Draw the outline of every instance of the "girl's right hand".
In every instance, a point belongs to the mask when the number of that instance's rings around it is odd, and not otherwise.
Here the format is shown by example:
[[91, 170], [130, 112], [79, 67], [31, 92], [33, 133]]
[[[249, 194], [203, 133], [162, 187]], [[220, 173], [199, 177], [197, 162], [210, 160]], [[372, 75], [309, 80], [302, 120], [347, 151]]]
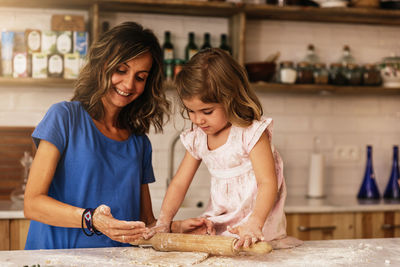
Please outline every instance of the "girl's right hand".
[[128, 243], [136, 240], [141, 238], [143, 233], [144, 233], [149, 229], [145, 227], [145, 223], [140, 221], [123, 221], [115, 219], [112, 215], [109, 207], [105, 205], [101, 205], [97, 207], [93, 215], [93, 226], [99, 231], [113, 240], [124, 243]]
[[143, 233], [142, 237], [145, 239], [149, 239], [155, 235], [157, 233], [167, 233], [171, 232], [171, 222], [165, 221], [163, 221], [159, 219], [154, 227], [150, 228], [147, 232]]

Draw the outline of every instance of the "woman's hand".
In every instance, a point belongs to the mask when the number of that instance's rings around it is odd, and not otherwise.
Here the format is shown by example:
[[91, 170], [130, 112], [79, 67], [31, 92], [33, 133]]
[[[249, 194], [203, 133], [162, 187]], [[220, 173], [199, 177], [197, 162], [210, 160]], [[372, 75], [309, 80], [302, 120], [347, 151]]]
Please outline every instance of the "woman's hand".
[[248, 221], [236, 227], [231, 228], [233, 227], [228, 226], [228, 231], [234, 234], [235, 234], [239, 235], [239, 239], [235, 244], [235, 249], [239, 249], [242, 246], [246, 248], [247, 248], [258, 241], [263, 241], [264, 237], [262, 233], [262, 228], [253, 220], [249, 219]]
[[143, 233], [147, 231], [144, 223], [139, 221], [123, 221], [115, 219], [112, 215], [109, 207], [105, 205], [101, 205], [97, 207], [93, 215], [93, 224], [96, 229], [113, 240], [124, 243], [128, 243], [141, 238]]

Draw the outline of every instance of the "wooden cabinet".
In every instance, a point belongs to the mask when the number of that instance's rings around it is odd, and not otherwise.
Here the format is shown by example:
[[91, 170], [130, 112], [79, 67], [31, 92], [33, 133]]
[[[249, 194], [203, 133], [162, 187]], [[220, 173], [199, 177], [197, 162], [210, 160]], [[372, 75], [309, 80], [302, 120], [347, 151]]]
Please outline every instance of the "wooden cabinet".
[[0, 250], [20, 250], [24, 249], [27, 236], [29, 228], [30, 220], [24, 219], [0, 219]]
[[288, 235], [296, 237], [302, 240], [319, 240], [342, 239], [349, 239], [354, 238], [354, 213], [309, 213], [307, 214], [287, 214], [287, 231]]
[[400, 211], [380, 211], [378, 212], [360, 212], [316, 213], [307, 213], [287, 214], [287, 234], [303, 240], [329, 240], [327, 239], [379, 238], [400, 237]]

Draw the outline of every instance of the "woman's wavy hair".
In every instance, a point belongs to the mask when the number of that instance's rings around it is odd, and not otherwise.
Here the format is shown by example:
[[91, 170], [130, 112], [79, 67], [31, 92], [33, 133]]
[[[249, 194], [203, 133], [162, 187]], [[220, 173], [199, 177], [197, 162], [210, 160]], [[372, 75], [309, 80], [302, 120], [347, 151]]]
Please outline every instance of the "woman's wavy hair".
[[143, 54], [150, 51], [153, 60], [151, 69], [147, 79], [144, 92], [136, 99], [131, 103], [126, 106], [120, 111], [117, 122], [117, 127], [128, 130], [133, 134], [143, 134], [148, 133], [151, 125], [155, 127], [155, 132], [162, 132], [164, 121], [164, 114], [169, 118], [169, 111], [170, 103], [166, 98], [163, 86], [163, 80], [162, 51], [157, 38], [152, 31], [135, 22], [125, 22], [118, 25], [101, 35], [98, 41], [91, 45], [87, 58], [87, 62], [81, 71], [76, 84], [72, 101], [80, 101], [85, 109], [94, 119], [98, 120], [104, 117], [104, 108], [101, 99], [107, 92], [112, 87], [111, 78], [119, 65]]
[[197, 97], [204, 103], [218, 103], [222, 104], [226, 113], [229, 122], [235, 125], [245, 127], [251, 125], [253, 120], [259, 120], [263, 113], [263, 110], [259, 100], [250, 85], [248, 80], [246, 71], [226, 52], [218, 48], [209, 48], [200, 51], [187, 62], [175, 79], [175, 84], [179, 98], [181, 99], [181, 113], [185, 118], [186, 112], [182, 100]]

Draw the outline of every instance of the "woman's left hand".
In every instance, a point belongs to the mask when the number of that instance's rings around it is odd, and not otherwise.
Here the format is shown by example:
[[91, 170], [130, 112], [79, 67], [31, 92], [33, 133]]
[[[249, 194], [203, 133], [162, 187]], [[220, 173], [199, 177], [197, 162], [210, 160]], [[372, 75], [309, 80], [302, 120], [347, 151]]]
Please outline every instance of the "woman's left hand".
[[105, 205], [101, 205], [97, 207], [93, 215], [93, 224], [96, 229], [113, 240], [124, 243], [128, 243], [138, 239], [142, 237], [142, 234], [148, 230], [143, 222], [139, 221], [124, 221], [115, 219], [112, 215], [109, 207]]
[[262, 233], [262, 230], [258, 223], [254, 222], [253, 220], [249, 219], [248, 221], [236, 227], [231, 228], [233, 227], [228, 226], [228, 231], [234, 234], [235, 234], [239, 235], [239, 239], [235, 244], [235, 249], [239, 249], [242, 246], [246, 248], [247, 248], [258, 241], [263, 241], [264, 237]]

